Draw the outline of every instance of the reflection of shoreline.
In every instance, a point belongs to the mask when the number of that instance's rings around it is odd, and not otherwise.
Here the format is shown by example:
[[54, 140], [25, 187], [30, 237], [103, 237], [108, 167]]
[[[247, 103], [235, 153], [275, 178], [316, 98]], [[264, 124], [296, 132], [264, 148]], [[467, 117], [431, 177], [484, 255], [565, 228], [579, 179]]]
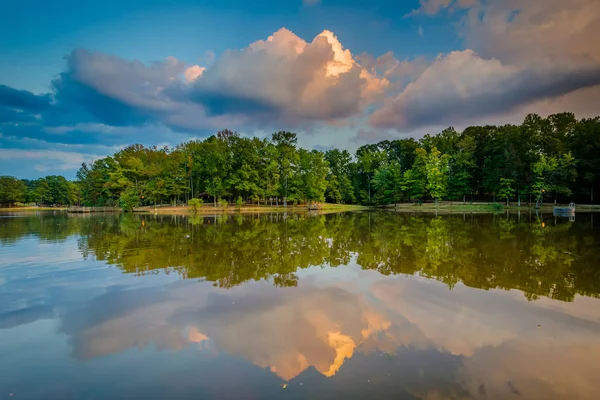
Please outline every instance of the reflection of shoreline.
[[123, 272], [141, 275], [163, 271], [176, 272], [181, 278], [202, 278], [224, 288], [230, 288], [251, 280], [272, 280], [276, 286], [297, 286], [299, 270], [320, 265], [342, 266], [354, 259], [362, 268], [376, 270], [383, 274], [418, 275], [441, 281], [452, 287], [459, 281], [469, 286], [488, 290], [493, 288], [522, 290], [530, 300], [546, 297], [571, 302], [576, 294], [596, 296], [600, 293], [600, 281], [595, 277], [597, 248], [600, 244], [599, 236], [594, 229], [591, 215], [582, 214], [575, 223], [556, 221], [552, 216], [518, 215], [450, 215], [436, 218], [432, 216], [366, 212], [315, 216], [275, 213], [259, 215], [201, 215], [190, 217], [174, 215], [108, 215], [73, 218], [62, 215], [22, 218], [9, 225], [0, 223], [0, 243], [12, 243], [22, 236], [33, 233], [43, 240], [59, 242], [71, 236], [78, 236], [80, 253], [119, 267]]

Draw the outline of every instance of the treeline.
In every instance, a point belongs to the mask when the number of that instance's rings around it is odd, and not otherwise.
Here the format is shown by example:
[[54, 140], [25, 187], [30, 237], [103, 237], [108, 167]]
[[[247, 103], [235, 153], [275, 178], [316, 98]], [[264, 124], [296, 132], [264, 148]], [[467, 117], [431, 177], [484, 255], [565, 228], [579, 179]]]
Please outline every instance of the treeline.
[[228, 130], [223, 130], [205, 140], [190, 141], [173, 148], [162, 148], [133, 145], [110, 156], [82, 166], [74, 183], [58, 177], [47, 177], [33, 182], [7, 177], [2, 178], [11, 189], [0, 189], [0, 203], [30, 201], [47, 204], [80, 204], [92, 206], [120, 205], [125, 208], [164, 203], [185, 203], [193, 198], [203, 198], [216, 204], [219, 200], [280, 205], [284, 203], [321, 202], [374, 205], [442, 199], [464, 201], [472, 200], [533, 202], [560, 201], [592, 202], [600, 182], [600, 117], [578, 120], [569, 112], [542, 118], [534, 114], [527, 116], [522, 125], [476, 126], [467, 128], [461, 133], [449, 128], [436, 135], [425, 135], [420, 141], [410, 138], [360, 146], [354, 155], [345, 150], [311, 151], [297, 147], [297, 135], [290, 132], [276, 132], [269, 139], [247, 138]]
[[12, 205], [16, 203], [55, 204], [64, 205], [81, 203], [80, 182], [69, 181], [62, 176], [57, 176], [53, 175], [40, 178], [36, 180], [18, 179], [11, 176], [0, 176], [0, 205]]

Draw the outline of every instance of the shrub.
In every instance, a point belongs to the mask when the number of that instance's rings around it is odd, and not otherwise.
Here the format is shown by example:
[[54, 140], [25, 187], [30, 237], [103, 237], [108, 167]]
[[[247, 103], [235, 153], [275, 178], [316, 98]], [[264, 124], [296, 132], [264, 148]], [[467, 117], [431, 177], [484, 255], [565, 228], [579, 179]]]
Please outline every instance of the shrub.
[[131, 188], [122, 192], [119, 198], [119, 206], [126, 212], [132, 212], [134, 207], [138, 206], [140, 199], [138, 193], [136, 193], [135, 189]]
[[236, 207], [238, 210], [241, 209], [241, 208], [243, 204], [243, 200], [241, 196], [239, 196], [236, 201]]
[[218, 201], [219, 207], [224, 208], [222, 209], [226, 209], [228, 205], [228, 204], [227, 200], [223, 199], [222, 199]]
[[202, 207], [203, 201], [202, 199], [194, 198], [193, 198], [188, 201], [188, 205], [190, 206], [193, 213], [197, 213], [200, 208]]
[[503, 211], [504, 207], [503, 205], [496, 202], [492, 204], [492, 207], [493, 211], [498, 212], [499, 212]]

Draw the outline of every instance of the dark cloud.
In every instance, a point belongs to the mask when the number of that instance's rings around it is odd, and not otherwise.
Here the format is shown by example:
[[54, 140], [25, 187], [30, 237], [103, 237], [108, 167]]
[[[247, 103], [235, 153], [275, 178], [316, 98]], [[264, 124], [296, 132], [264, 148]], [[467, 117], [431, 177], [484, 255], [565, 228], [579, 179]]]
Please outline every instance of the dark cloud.
[[52, 99], [49, 94], [40, 95], [36, 95], [28, 91], [15, 89], [4, 85], [0, 85], [0, 105], [8, 108], [21, 110], [25, 111], [36, 112], [42, 111], [49, 108]]
[[[176, 85], [184, 68], [183, 64], [174, 58], [169, 58], [164, 61], [146, 65], [138, 61], [128, 61], [104, 54], [79, 49], [66, 56], [67, 68], [52, 81], [52, 93], [40, 95], [0, 85], [0, 132], [4, 138], [33, 139], [52, 144], [81, 145], [120, 145], [133, 143], [154, 144], [167, 141], [171, 137], [179, 139], [181, 135], [171, 135], [168, 125], [179, 126], [178, 120], [171, 124], [169, 119], [184, 110], [195, 122], [202, 113], [175, 101], [163, 94], [163, 89]], [[193, 124], [184, 124], [189, 132], [199, 132]]]
[[244, 114], [253, 113], [274, 115], [278, 113], [282, 110], [278, 105], [267, 101], [242, 94], [238, 94], [231, 92], [224, 91], [220, 92], [207, 89], [188, 92], [187, 98], [192, 101], [202, 104], [205, 108], [208, 115]]
[[100, 93], [95, 88], [74, 80], [71, 72], [64, 72], [53, 83], [57, 104], [50, 113], [45, 114], [47, 123], [51, 126], [68, 125], [85, 122], [100, 122], [108, 125], [119, 126], [141, 125], [156, 119], [151, 114], [141, 109], [132, 106], [122, 101]]
[[[162, 91], [177, 82], [184, 69], [183, 63], [171, 57], [162, 62], [156, 62], [150, 65], [146, 65], [137, 60], [129, 61], [102, 53], [77, 50], [66, 57], [68, 69], [52, 82], [57, 103], [55, 116], [61, 118], [48, 122], [53, 125], [94, 121], [115, 126], [137, 126], [149, 123], [156, 123], [160, 121], [164, 113], [173, 112], [177, 105]], [[83, 120], [69, 121], [69, 117], [81, 117], [89, 116]]]
[[16, 124], [25, 123], [36, 122], [36, 116], [30, 113], [22, 111], [17, 109], [6, 107], [0, 107], [0, 124], [7, 122]]

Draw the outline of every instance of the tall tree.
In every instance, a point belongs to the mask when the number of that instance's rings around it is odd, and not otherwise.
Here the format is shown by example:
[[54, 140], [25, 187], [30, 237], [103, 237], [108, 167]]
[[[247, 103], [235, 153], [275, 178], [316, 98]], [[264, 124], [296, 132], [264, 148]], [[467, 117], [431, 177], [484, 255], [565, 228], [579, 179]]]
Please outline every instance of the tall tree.
[[466, 199], [466, 195], [472, 192], [472, 185], [473, 173], [476, 167], [474, 156], [476, 147], [475, 140], [471, 137], [465, 135], [457, 144], [457, 150], [450, 160], [448, 173], [449, 173], [448, 189], [450, 196], [455, 198], [462, 197], [464, 204]]
[[331, 183], [332, 188], [332, 192], [339, 193], [339, 199], [334, 202], [355, 203], [354, 187], [350, 178], [351, 174], [352, 155], [346, 150], [341, 151], [336, 149], [325, 151], [325, 160], [329, 163], [330, 171], [330, 175], [328, 179]]
[[410, 200], [422, 200], [427, 192], [427, 165], [428, 159], [426, 150], [422, 148], [417, 148], [415, 154], [416, 152], [415, 160], [411, 169], [406, 171], [404, 174], [403, 186], [402, 190], [406, 192]]
[[279, 185], [279, 194], [284, 200], [284, 206], [287, 206], [287, 198], [289, 191], [290, 178], [298, 164], [299, 158], [296, 147], [297, 143], [297, 136], [295, 133], [283, 131], [279, 131], [272, 135], [272, 139], [275, 145], [277, 161], [279, 170], [279, 176], [280, 180]]
[[568, 185], [576, 179], [576, 171], [575, 160], [569, 152], [560, 157], [548, 156], [542, 153], [537, 162], [533, 165], [533, 170], [535, 178], [533, 186], [533, 192], [536, 197], [536, 206], [543, 202], [545, 196], [554, 193], [561, 193], [570, 196], [571, 191]]
[[316, 150], [308, 151], [301, 148], [298, 152], [299, 158], [298, 174], [300, 183], [300, 191], [303, 195], [306, 201], [310, 203], [324, 201], [324, 196], [327, 186], [327, 182], [326, 178], [329, 171], [329, 167], [322, 152]]
[[434, 146], [430, 151], [427, 158], [426, 168], [427, 174], [427, 188], [434, 199], [437, 208], [438, 200], [440, 200], [446, 195], [448, 183], [448, 161], [449, 157], [447, 154], [443, 154]]

